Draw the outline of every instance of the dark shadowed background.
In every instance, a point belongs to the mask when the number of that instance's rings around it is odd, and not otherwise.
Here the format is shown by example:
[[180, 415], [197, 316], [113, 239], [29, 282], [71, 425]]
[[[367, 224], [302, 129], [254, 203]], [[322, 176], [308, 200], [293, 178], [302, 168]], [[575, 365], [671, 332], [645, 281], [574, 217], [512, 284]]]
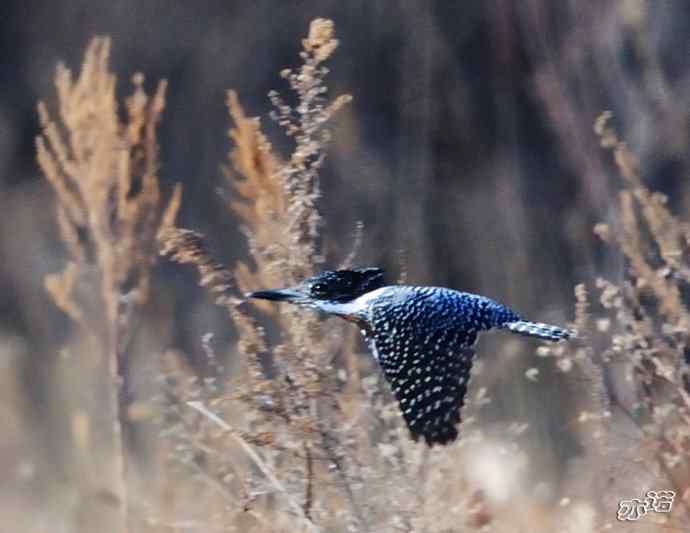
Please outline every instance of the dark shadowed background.
[[242, 256], [244, 241], [223, 206], [221, 165], [229, 147], [224, 92], [234, 87], [250, 114], [266, 116], [271, 107], [266, 95], [271, 88], [285, 89], [279, 69], [297, 64], [298, 40], [314, 16], [333, 18], [341, 44], [331, 64], [330, 85], [338, 92], [350, 92], [355, 100], [339, 121], [331, 156], [322, 177], [325, 236], [331, 265], [348, 253], [356, 221], [364, 221], [366, 233], [358, 263], [384, 265], [396, 278], [402, 252], [410, 281], [448, 285], [495, 296], [526, 312], [568, 319], [572, 283], [592, 276], [598, 260], [591, 224], [606, 218], [612, 184], [591, 129], [594, 119], [604, 109], [613, 109], [616, 123], [640, 155], [654, 187], [670, 193], [673, 204], [684, 205], [687, 193], [677, 178], [686, 162], [686, 116], [677, 112], [687, 104], [687, 3], [667, 2], [649, 9], [644, 1], [624, 1], [584, 6], [568, 3], [495, 1], [485, 2], [156, 2], [5, 2], [0, 27], [3, 85], [0, 95], [2, 208], [8, 215], [2, 231], [1, 309], [4, 326], [38, 344], [55, 341], [54, 317], [43, 316], [41, 325], [27, 309], [48, 307], [40, 285], [41, 274], [55, 270], [61, 249], [52, 232], [49, 189], [35, 165], [36, 102], [40, 97], [52, 102], [54, 67], [59, 60], [76, 69], [91, 36], [112, 35], [112, 61], [122, 93], [129, 90], [127, 78], [136, 71], [144, 72], [151, 87], [160, 77], [169, 80], [166, 110], [160, 132], [162, 181], [184, 183], [185, 195], [180, 224], [207, 232], [223, 255]]

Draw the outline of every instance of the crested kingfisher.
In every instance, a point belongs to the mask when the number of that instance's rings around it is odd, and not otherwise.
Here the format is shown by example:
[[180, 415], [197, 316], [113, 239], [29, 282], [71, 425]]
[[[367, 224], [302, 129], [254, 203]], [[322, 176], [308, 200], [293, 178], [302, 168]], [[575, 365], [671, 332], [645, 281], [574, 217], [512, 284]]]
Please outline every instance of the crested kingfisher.
[[461, 408], [464, 404], [479, 331], [502, 329], [519, 334], [556, 342], [572, 337], [576, 332], [557, 326], [524, 320], [513, 310], [486, 297], [442, 287], [399, 285], [385, 285], [381, 268], [358, 268], [350, 270], [326, 271], [290, 288], [262, 290], [250, 293], [246, 297], [290, 303], [318, 310], [327, 314], [341, 317], [358, 325], [393, 392], [413, 440], [423, 438], [429, 446], [449, 443], [457, 439]]

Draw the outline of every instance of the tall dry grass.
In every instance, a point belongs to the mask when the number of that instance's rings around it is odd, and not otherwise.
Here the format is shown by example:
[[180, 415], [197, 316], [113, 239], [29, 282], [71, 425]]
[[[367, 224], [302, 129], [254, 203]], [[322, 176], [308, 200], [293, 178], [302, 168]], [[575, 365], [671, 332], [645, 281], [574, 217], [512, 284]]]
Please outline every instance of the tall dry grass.
[[116, 77], [108, 68], [110, 41], [106, 38], [94, 39], [86, 51], [81, 71], [77, 79], [62, 65], [58, 66], [55, 82], [58, 99], [58, 120], [53, 119], [42, 101], [38, 108], [42, 130], [36, 141], [38, 162], [56, 194], [56, 212], [60, 235], [70, 257], [63, 271], [45, 278], [45, 286], [57, 306], [79, 325], [88, 345], [86, 349], [107, 374], [109, 392], [106, 412], [90, 412], [86, 409], [75, 409], [70, 420], [76, 446], [87, 448], [96, 418], [103, 417], [110, 422], [111, 460], [104, 464], [89, 463], [94, 488], [120, 517], [117, 530], [127, 530], [127, 492], [126, 445], [123, 434], [129, 407], [126, 349], [132, 321], [136, 318], [137, 309], [149, 296], [151, 268], [156, 259], [156, 234], [174, 221], [180, 200], [180, 188], [176, 189], [167, 206], [162, 201], [157, 178], [158, 152], [156, 128], [164, 107], [165, 82], [161, 82], [151, 97], [143, 89], [143, 76], [138, 74], [133, 77], [134, 92], [125, 101], [126, 119], [120, 119], [115, 92]]
[[[251, 255], [231, 267], [220, 263], [200, 232], [173, 226], [181, 198], [179, 189], [164, 203], [159, 188], [156, 130], [164, 105], [164, 82], [150, 97], [143, 91], [143, 77], [137, 76], [124, 113], [116, 107], [115, 76], [108, 69], [109, 40], [94, 40], [76, 80], [61, 66], [56, 77], [59, 121], [40, 106], [42, 132], [37, 143], [39, 164], [55, 191], [58, 225], [69, 259], [63, 272], [47, 277], [45, 285], [56, 305], [80, 326], [66, 350], [78, 366], [96, 354], [95, 372], [104, 386], [101, 403], [77, 403], [68, 416], [72, 440], [80, 459], [77, 502], [57, 513], [63, 531], [93, 531], [97, 525], [118, 531], [578, 531], [626, 531], [614, 518], [618, 499], [642, 496], [645, 490], [671, 488], [678, 494], [672, 516], [648, 515], [640, 526], [649, 530], [679, 527], [689, 518], [687, 343], [688, 226], [671, 213], [662, 197], [646, 189], [632, 153], [603, 118], [595, 126], [604, 148], [611, 150], [622, 180], [615, 221], [595, 229], [625, 266], [621, 279], [586, 282], [575, 289], [575, 323], [582, 335], [575, 344], [538, 349], [577, 389], [574, 419], [565, 421], [581, 449], [558, 490], [539, 482], [539, 450], [530, 449], [522, 438], [532, 429], [519, 419], [510, 424], [490, 423], [483, 410], [491, 401], [492, 368], [478, 367], [459, 444], [434, 451], [411, 442], [381, 375], [350, 326], [293, 309], [248, 304], [242, 296], [248, 290], [289, 284], [323, 267], [325, 222], [318, 208], [321, 191], [319, 180], [336, 116], [350, 97], [327, 98], [327, 63], [338, 47], [332, 21], [315, 19], [302, 43], [299, 67], [281, 72], [292, 94], [271, 93], [272, 117], [292, 141], [290, 153], [280, 155], [262, 131], [260, 119], [248, 117], [236, 92], [227, 93], [231, 147], [225, 173], [233, 193], [226, 209], [241, 221]], [[160, 364], [153, 380], [157, 393], [150, 403], [139, 402], [128, 392], [130, 343], [138, 312], [151, 295], [150, 282], [158, 252], [179, 265], [192, 265], [237, 334], [237, 359], [229, 361], [215, 350], [212, 332], [199, 340], [208, 359], [202, 373], [174, 350], [146, 355]], [[139, 418], [155, 416], [159, 428], [150, 460], [158, 465], [157, 480], [142, 491], [127, 464], [140, 468], [122, 434]], [[356, 250], [342, 261], [352, 264]], [[359, 226], [357, 242], [367, 235]], [[539, 381], [538, 371], [526, 377]]]

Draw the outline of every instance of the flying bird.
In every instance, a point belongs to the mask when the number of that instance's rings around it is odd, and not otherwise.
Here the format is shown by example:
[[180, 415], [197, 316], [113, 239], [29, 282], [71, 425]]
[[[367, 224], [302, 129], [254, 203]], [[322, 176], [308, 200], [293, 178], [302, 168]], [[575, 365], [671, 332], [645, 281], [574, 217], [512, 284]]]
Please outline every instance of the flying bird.
[[296, 304], [346, 319], [359, 327], [392, 390], [413, 439], [423, 438], [429, 446], [450, 443], [457, 439], [461, 408], [465, 403], [478, 333], [498, 329], [555, 342], [570, 338], [575, 332], [557, 326], [524, 320], [513, 310], [486, 297], [442, 287], [399, 285], [385, 285], [382, 268], [359, 268], [350, 270], [327, 271], [305, 280], [294, 287], [264, 290], [249, 293], [247, 297]]

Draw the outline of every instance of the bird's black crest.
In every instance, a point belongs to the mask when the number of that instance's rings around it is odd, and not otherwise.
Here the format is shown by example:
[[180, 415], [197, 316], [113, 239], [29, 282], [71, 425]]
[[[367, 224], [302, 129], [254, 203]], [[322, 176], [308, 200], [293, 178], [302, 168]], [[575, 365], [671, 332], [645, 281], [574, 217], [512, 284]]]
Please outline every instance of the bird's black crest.
[[347, 270], [326, 271], [316, 276], [307, 279], [302, 284], [312, 299], [319, 300], [327, 300], [337, 302], [346, 302], [383, 286], [384, 282], [382, 269], [374, 267], [358, 268]]

